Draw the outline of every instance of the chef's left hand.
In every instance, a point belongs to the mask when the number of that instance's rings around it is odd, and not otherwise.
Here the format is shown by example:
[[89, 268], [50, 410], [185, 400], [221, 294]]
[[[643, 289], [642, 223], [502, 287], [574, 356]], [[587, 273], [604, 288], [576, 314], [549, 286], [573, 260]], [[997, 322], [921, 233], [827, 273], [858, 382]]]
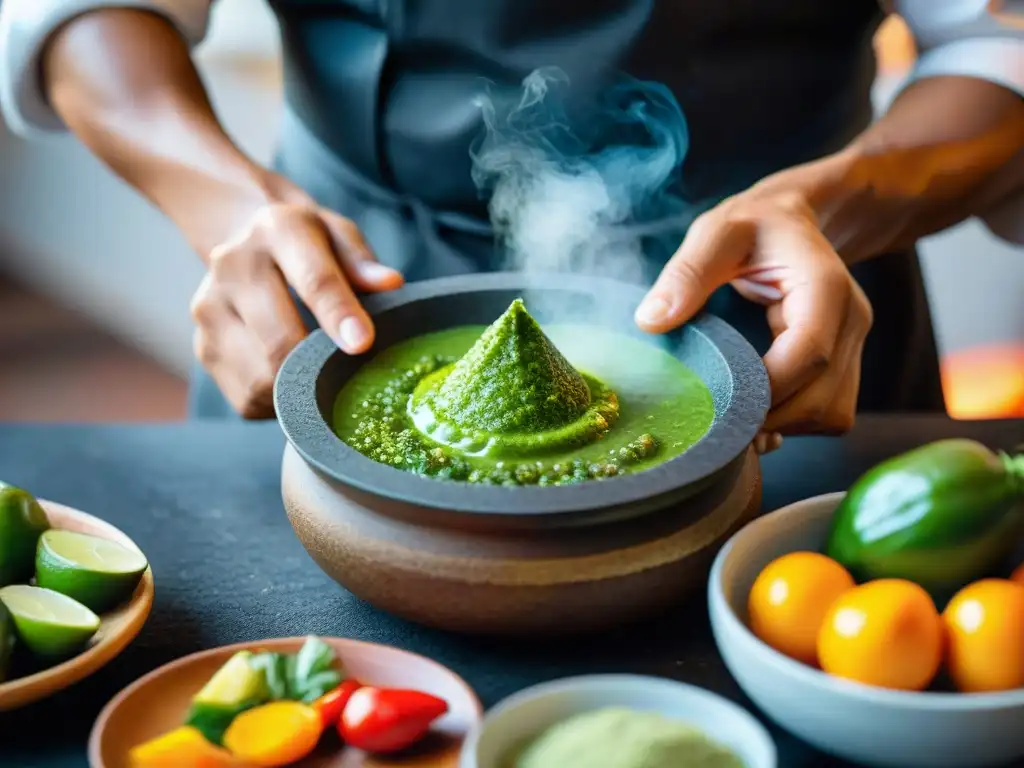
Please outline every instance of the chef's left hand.
[[764, 359], [772, 387], [772, 407], [758, 444], [759, 450], [772, 450], [780, 441], [771, 434], [819, 433], [836, 434], [849, 430], [854, 422], [860, 380], [862, 350], [874, 317], [869, 301], [819, 227], [816, 214], [800, 188], [801, 172], [795, 169], [781, 173], [725, 201], [698, 218], [637, 311], [636, 321], [645, 332], [662, 333], [680, 325], [695, 315], [718, 287], [729, 283], [744, 297], [765, 306], [774, 341]]

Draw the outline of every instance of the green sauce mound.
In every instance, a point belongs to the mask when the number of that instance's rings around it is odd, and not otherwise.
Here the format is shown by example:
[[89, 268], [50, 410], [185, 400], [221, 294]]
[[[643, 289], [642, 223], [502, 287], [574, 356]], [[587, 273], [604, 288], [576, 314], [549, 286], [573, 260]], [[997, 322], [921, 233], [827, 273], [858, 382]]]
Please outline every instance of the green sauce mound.
[[743, 762], [735, 753], [710, 739], [696, 727], [654, 713], [635, 711], [623, 708], [607, 708], [577, 715], [553, 726], [511, 759], [503, 768], [565, 768], [570, 765], [591, 768], [730, 768], [744, 768]]
[[[518, 300], [491, 327], [463, 326], [412, 337], [380, 351], [347, 381], [335, 400], [332, 427], [338, 436], [362, 455], [397, 469], [438, 479], [487, 485], [522, 486], [556, 486], [609, 478], [647, 469], [681, 454], [700, 439], [715, 418], [711, 393], [696, 374], [671, 355], [647, 343], [597, 327], [556, 325], [547, 329], [558, 342], [556, 346]], [[568, 356], [584, 370], [577, 370], [558, 348], [570, 350]]]
[[454, 448], [462, 454], [508, 458], [534, 456], [589, 444], [601, 438], [619, 417], [618, 396], [603, 383], [574, 369], [526, 310], [521, 299], [516, 299], [505, 313], [494, 322], [462, 358], [424, 378], [416, 388], [409, 404], [409, 416], [415, 428], [437, 443]]
[[537, 322], [527, 311], [521, 299], [516, 299], [507, 310], [483, 333], [478, 341], [445, 375], [437, 388], [429, 391], [425, 398], [438, 417], [464, 430], [502, 434], [533, 433], [555, 429], [580, 418], [591, 404], [591, 390], [583, 376], [575, 370], [544, 333]]

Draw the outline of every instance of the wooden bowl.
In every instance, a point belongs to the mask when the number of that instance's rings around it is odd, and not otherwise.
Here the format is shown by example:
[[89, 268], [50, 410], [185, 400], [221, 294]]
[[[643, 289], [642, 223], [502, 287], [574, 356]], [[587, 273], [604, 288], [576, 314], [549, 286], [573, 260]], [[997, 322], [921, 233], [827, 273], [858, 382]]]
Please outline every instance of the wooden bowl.
[[[396, 648], [347, 639], [321, 638], [333, 646], [350, 676], [365, 684], [385, 687], [417, 689], [443, 698], [449, 703], [449, 712], [437, 723], [431, 736], [408, 753], [388, 758], [372, 757], [359, 750], [334, 748], [320, 751], [296, 765], [305, 768], [456, 768], [463, 739], [482, 720], [482, 706], [471, 688], [457, 675], [434, 661]], [[129, 768], [128, 755], [131, 748], [180, 726], [184, 721], [191, 699], [223, 664], [237, 651], [257, 648], [286, 653], [297, 652], [305, 641], [302, 636], [231, 645], [189, 655], [163, 666], [134, 682], [112, 699], [101, 712], [90, 735], [88, 752], [91, 768]]]
[[570, 321], [605, 326], [662, 347], [694, 370], [711, 390], [716, 415], [707, 435], [681, 455], [641, 473], [567, 486], [511, 488], [442, 481], [404, 472], [362, 456], [335, 436], [329, 424], [336, 394], [367, 358], [343, 355], [323, 332], [312, 333], [284, 362], [275, 386], [275, 408], [287, 441], [282, 472], [283, 503], [297, 535], [315, 561], [336, 581], [380, 608], [424, 624], [454, 631], [493, 634], [528, 634], [593, 630], [632, 620], [682, 601], [702, 584], [716, 547], [759, 510], [761, 470], [750, 444], [762, 426], [770, 401], [768, 378], [759, 356], [740, 334], [718, 318], [705, 315], [670, 334], [654, 338], [636, 329], [632, 315], [644, 292], [636, 286], [595, 278], [497, 273], [427, 281], [366, 299], [377, 328], [377, 350], [409, 337], [460, 325], [490, 323], [517, 297], [524, 296], [540, 323]]
[[[102, 625], [86, 649], [74, 657], [57, 665], [24, 677], [14, 679], [0, 684], [0, 711], [13, 710], [52, 695], [93, 674], [123, 651], [141, 630], [151, 610], [154, 594], [154, 583], [151, 569], [147, 569], [131, 600], [120, 608], [101, 615]], [[141, 552], [137, 545], [126, 535], [114, 526], [81, 511], [54, 502], [39, 500], [53, 528], [75, 531], [104, 538]]]

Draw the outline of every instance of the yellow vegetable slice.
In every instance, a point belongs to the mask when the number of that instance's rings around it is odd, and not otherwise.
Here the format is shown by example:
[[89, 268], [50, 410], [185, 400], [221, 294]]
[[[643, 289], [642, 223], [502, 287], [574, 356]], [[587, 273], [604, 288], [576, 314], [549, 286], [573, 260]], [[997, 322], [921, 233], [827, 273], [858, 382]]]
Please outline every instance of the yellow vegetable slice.
[[238, 768], [244, 764], [229, 752], [208, 742], [198, 730], [190, 726], [183, 726], [132, 749], [129, 756], [129, 761], [132, 768], [182, 768], [186, 765], [190, 768]]
[[225, 733], [224, 744], [236, 757], [240, 758], [247, 764], [265, 768], [275, 768], [288, 765], [302, 759], [315, 749], [322, 733], [322, 725], [319, 713], [310, 706], [295, 701], [276, 701], [243, 712], [234, 719]]

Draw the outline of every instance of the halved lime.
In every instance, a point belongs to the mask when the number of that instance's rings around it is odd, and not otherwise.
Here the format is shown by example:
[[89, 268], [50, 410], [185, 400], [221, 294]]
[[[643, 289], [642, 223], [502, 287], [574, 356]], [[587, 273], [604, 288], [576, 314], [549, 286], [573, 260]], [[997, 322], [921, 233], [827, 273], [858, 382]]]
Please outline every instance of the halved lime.
[[140, 553], [112, 541], [91, 535], [71, 531], [51, 529], [40, 537], [36, 557], [36, 584], [71, 597], [97, 613], [102, 613], [115, 607], [130, 598], [148, 565], [146, 558]]
[[51, 590], [27, 585], [11, 585], [0, 589], [0, 598], [12, 616], [19, 640], [34, 654], [47, 658], [63, 658], [74, 654], [84, 647], [100, 627], [100, 618], [85, 606], [67, 596]]
[[49, 526], [45, 512], [35, 498], [26, 491], [0, 482], [0, 587], [13, 583], [27, 582], [31, 579], [38, 538]]

